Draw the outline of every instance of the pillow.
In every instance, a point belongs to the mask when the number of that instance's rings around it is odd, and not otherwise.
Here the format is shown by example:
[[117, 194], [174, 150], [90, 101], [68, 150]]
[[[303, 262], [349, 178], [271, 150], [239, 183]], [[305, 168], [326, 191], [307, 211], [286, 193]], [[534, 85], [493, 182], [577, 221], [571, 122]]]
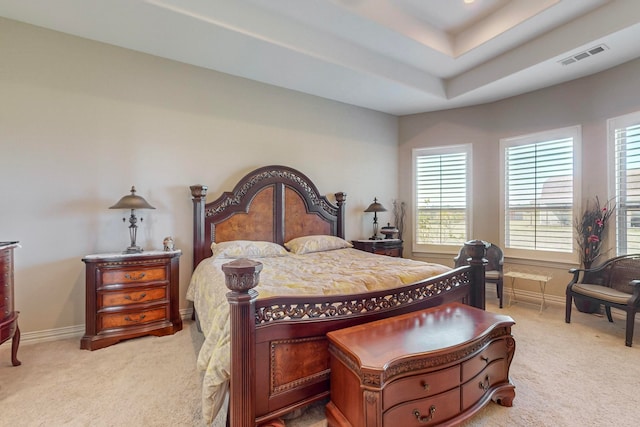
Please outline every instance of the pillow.
[[212, 243], [211, 246], [212, 254], [213, 258], [239, 258], [285, 256], [289, 255], [284, 247], [276, 243], [264, 241], [257, 241], [237, 240], [235, 241], [231, 241], [219, 243]]
[[286, 243], [285, 242], [285, 247], [295, 254], [303, 254], [345, 248], [350, 248], [354, 246], [352, 244], [336, 236], [324, 235], [314, 235], [310, 236], [306, 236], [293, 239]]

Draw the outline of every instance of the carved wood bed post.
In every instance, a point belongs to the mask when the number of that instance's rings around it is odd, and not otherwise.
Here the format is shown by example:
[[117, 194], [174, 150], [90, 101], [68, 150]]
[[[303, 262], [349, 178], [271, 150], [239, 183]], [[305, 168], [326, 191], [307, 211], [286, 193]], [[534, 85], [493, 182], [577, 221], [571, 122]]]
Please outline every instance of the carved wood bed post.
[[336, 202], [338, 207], [337, 227], [336, 234], [338, 237], [345, 238], [345, 221], [344, 202], [345, 204], [347, 194], [343, 192], [335, 193]]
[[227, 295], [230, 313], [230, 337], [231, 351], [229, 412], [228, 419], [232, 427], [255, 427], [256, 379], [254, 370], [256, 365], [255, 330], [255, 304], [258, 294], [253, 288], [257, 286], [259, 281], [259, 274], [263, 267], [261, 263], [247, 259], [238, 259], [221, 266], [225, 276], [225, 282], [230, 291]]
[[193, 235], [194, 250], [193, 257], [193, 270], [200, 261], [207, 256], [203, 253], [206, 249], [203, 243], [206, 241], [205, 236], [204, 221], [206, 198], [208, 187], [203, 185], [194, 185], [190, 186], [194, 208]]
[[471, 299], [470, 304], [475, 307], [485, 310], [485, 266], [488, 262], [486, 258], [485, 258], [487, 243], [481, 240], [473, 240], [471, 241], [465, 242], [466, 253], [470, 255], [469, 263], [471, 267], [473, 280], [473, 286], [470, 295]]

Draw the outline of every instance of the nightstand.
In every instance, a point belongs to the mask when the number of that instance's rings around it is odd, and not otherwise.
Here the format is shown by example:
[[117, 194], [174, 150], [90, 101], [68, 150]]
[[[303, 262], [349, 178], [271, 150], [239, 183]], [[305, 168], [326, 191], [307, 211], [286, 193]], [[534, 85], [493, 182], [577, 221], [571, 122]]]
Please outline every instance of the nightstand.
[[86, 275], [86, 332], [81, 341], [81, 349], [95, 350], [114, 344], [122, 340], [147, 335], [163, 336], [173, 334], [182, 329], [182, 321], [179, 311], [179, 264], [180, 250], [172, 251], [147, 251], [135, 254], [125, 254], [117, 253], [88, 255], [81, 260], [85, 263]]
[[402, 257], [403, 249], [403, 241], [399, 239], [381, 239], [379, 240], [353, 240], [352, 243], [355, 248], [360, 250], [377, 254], [395, 257]]

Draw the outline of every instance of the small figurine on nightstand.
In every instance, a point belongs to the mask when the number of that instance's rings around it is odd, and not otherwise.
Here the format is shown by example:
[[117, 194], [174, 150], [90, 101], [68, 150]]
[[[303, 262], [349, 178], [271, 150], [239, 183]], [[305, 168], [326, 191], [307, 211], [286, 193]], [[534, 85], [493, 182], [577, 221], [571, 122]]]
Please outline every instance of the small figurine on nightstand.
[[163, 241], [164, 251], [173, 251], [174, 249], [174, 241], [172, 237], [170, 236], [166, 237], [165, 237]]

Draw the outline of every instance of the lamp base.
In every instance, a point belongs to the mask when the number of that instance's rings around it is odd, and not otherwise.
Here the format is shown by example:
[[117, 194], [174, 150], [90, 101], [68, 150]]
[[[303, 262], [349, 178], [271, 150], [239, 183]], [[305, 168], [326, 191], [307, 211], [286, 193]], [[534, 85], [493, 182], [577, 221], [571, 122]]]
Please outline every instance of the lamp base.
[[141, 247], [135, 246], [129, 246], [131, 247], [127, 247], [123, 252], [123, 254], [130, 254], [139, 253], [143, 252], [143, 249]]

